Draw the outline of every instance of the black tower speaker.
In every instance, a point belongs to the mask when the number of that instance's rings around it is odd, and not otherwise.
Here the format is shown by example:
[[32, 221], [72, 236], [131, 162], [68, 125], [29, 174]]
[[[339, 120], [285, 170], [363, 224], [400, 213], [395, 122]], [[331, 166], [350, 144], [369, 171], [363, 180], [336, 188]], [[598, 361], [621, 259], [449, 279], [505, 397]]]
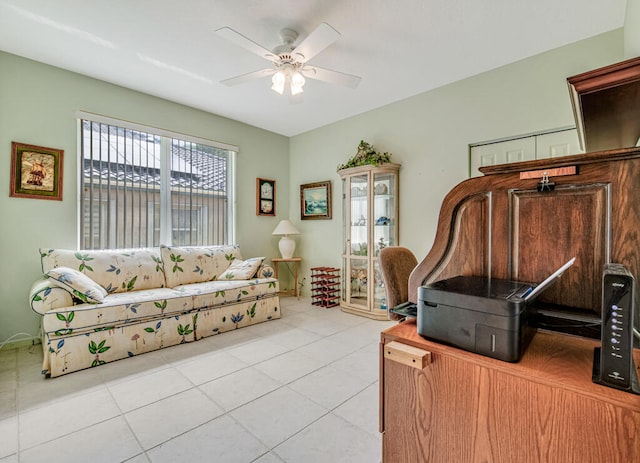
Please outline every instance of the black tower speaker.
[[618, 264], [607, 264], [604, 269], [603, 276], [601, 348], [596, 348], [594, 354], [594, 362], [593, 381], [606, 386], [637, 394], [640, 394], [640, 389], [633, 357], [633, 338], [635, 302], [635, 283], [633, 275], [623, 266]]

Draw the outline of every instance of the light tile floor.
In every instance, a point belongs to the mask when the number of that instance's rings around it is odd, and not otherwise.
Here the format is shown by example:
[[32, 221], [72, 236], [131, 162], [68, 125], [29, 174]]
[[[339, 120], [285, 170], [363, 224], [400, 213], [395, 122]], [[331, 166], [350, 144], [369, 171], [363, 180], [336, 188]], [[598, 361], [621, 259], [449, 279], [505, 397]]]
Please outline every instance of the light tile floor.
[[207, 338], [192, 344], [176, 346], [53, 379], [44, 379], [40, 374], [42, 357], [41, 346], [0, 351], [0, 463], [19, 462], [192, 462], [243, 463], [324, 462], [373, 463], [381, 461], [381, 440], [378, 430], [378, 346], [381, 331], [393, 324], [342, 313], [338, 308], [325, 309], [312, 306], [309, 299], [281, 298], [282, 319], [268, 322]]

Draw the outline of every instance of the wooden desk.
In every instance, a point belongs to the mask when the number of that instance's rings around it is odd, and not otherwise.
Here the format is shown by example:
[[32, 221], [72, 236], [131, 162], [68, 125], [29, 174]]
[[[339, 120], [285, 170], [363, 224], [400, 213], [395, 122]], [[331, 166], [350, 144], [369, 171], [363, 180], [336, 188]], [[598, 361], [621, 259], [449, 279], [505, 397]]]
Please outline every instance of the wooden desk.
[[[590, 463], [627, 463], [640, 461], [640, 396], [594, 384], [591, 379], [594, 347], [599, 346], [600, 342], [554, 333], [538, 332], [520, 362], [511, 364], [426, 340], [417, 334], [415, 322], [408, 321], [389, 328], [381, 334], [380, 355], [381, 378], [380, 430], [383, 434], [383, 463], [465, 462], [520, 463], [524, 462], [557, 463], [571, 462]], [[640, 352], [635, 351], [636, 366], [640, 364]]]
[[280, 263], [284, 263], [286, 264], [293, 263], [294, 269], [294, 289], [287, 291], [280, 291], [279, 294], [292, 294], [299, 298], [299, 265], [302, 259], [299, 257], [294, 257], [292, 258], [272, 258], [271, 260], [274, 266], [275, 278], [278, 278], [278, 268]]

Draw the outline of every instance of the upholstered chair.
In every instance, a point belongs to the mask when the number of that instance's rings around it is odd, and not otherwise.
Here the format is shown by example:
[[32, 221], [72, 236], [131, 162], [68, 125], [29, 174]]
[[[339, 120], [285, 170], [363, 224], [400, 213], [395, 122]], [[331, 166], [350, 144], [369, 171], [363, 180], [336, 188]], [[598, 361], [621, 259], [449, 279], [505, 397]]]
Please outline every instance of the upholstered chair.
[[[417, 266], [418, 262], [414, 254], [408, 248], [397, 246], [392, 246], [381, 249], [378, 258], [386, 293], [386, 302], [388, 310], [404, 302], [408, 301], [408, 284], [409, 276], [413, 269]], [[396, 320], [403, 318], [401, 316], [388, 312], [389, 319]]]

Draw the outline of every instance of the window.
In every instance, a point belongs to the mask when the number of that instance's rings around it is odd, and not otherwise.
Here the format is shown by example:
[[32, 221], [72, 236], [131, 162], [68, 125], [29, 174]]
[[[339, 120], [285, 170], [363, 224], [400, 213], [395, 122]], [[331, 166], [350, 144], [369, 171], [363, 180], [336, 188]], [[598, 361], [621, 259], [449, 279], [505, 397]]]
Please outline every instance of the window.
[[82, 168], [81, 173], [81, 249], [103, 249], [153, 247], [162, 244], [185, 245], [205, 245], [230, 244], [235, 241], [234, 233], [233, 188], [235, 154], [238, 148], [137, 126], [130, 128], [119, 122], [98, 117], [102, 120], [80, 119]]

